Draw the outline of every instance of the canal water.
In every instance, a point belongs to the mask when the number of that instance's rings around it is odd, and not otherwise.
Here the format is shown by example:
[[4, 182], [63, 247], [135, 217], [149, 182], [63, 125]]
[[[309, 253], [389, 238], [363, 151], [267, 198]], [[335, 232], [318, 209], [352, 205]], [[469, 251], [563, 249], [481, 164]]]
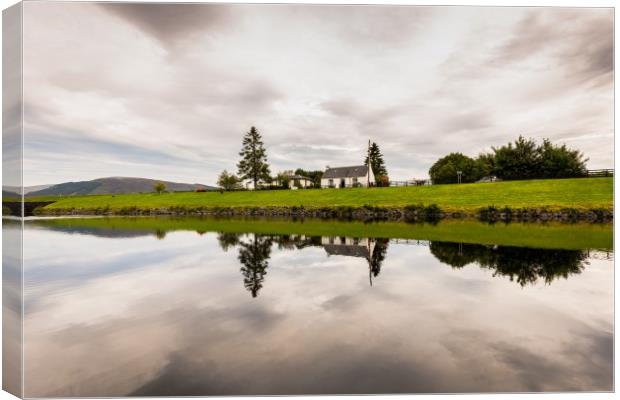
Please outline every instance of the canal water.
[[[590, 248], [568, 241], [566, 246], [519, 246], [503, 243], [478, 243], [392, 237], [358, 237], [342, 235], [342, 229], [330, 234], [303, 233], [270, 234], [268, 220], [245, 229], [211, 231], [185, 224], [183, 229], [132, 227], [132, 221], [102, 224], [94, 220], [32, 220], [24, 223], [24, 359], [25, 396], [141, 396], [492, 392], [613, 391], [613, 252], [610, 247]], [[6, 223], [5, 230], [20, 228]]]

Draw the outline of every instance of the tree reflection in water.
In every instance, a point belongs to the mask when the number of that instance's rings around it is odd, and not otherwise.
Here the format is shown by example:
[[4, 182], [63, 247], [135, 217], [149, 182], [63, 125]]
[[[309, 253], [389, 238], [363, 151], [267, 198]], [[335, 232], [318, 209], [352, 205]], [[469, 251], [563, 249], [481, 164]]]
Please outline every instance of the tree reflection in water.
[[227, 251], [232, 248], [238, 245], [240, 241], [241, 234], [237, 233], [223, 232], [218, 232], [217, 239], [219, 244], [223, 251]]
[[[482, 268], [493, 270], [493, 275], [506, 277], [522, 286], [536, 283], [541, 280], [548, 284], [561, 277], [567, 279], [571, 274], [580, 274], [588, 264], [588, 252], [583, 250], [538, 249], [519, 247], [470, 244], [433, 241], [429, 244], [431, 254], [441, 262], [456, 268], [461, 268], [474, 262]], [[298, 250], [310, 247], [322, 247], [330, 255], [363, 258], [367, 260], [370, 285], [379, 274], [387, 256], [389, 239], [379, 238], [354, 238], [295, 235], [278, 235], [218, 233], [218, 241], [224, 252], [238, 246], [238, 257], [244, 279], [244, 287], [256, 298], [264, 283], [271, 254], [272, 245], [276, 244], [279, 250]]]
[[254, 234], [252, 238], [248, 241], [239, 241], [239, 253], [238, 258], [242, 265], [241, 270], [244, 277], [244, 285], [251, 294], [255, 298], [262, 287], [265, 277], [271, 252], [272, 238], [268, 236]]
[[521, 285], [534, 284], [541, 278], [548, 285], [554, 280], [561, 277], [567, 279], [570, 275], [581, 273], [588, 264], [588, 251], [579, 250], [536, 249], [531, 248], [504, 246], [494, 246], [433, 241], [430, 245], [430, 251], [439, 261], [455, 268], [460, 268], [472, 263], [477, 263], [480, 267], [494, 270], [493, 276], [505, 276]]
[[387, 250], [389, 242], [389, 239], [381, 238], [375, 239], [375, 245], [374, 249], [372, 253], [368, 259], [369, 265], [369, 271], [372, 277], [377, 277], [379, 274], [383, 263], [387, 254]]

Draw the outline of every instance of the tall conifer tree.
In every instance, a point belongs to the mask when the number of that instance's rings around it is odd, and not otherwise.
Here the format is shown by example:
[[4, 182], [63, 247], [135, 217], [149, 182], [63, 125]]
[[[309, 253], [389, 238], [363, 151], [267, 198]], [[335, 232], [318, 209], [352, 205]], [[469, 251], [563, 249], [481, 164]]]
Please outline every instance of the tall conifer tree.
[[378, 185], [380, 184], [382, 176], [388, 176], [386, 166], [382, 155], [378, 145], [374, 142], [370, 145], [369, 155], [366, 156], [364, 164], [367, 165], [369, 164], [369, 156], [370, 158], [370, 164], [374, 174], [376, 183]]
[[254, 189], [257, 189], [257, 184], [260, 179], [268, 180], [270, 172], [262, 137], [253, 125], [248, 133], [243, 137], [242, 148], [239, 154], [242, 158], [237, 165], [238, 169], [238, 173], [241, 179], [251, 179], [254, 184]]

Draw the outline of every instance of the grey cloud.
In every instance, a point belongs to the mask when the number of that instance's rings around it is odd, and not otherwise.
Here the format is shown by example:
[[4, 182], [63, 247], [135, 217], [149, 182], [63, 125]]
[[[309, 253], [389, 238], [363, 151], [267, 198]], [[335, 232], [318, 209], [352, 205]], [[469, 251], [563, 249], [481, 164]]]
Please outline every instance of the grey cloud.
[[65, 158], [73, 156], [88, 154], [94, 162], [99, 158], [123, 159], [146, 163], [175, 163], [180, 164], [187, 163], [188, 160], [164, 148], [155, 150], [140, 143], [123, 142], [109, 138], [95, 137], [78, 128], [60, 123], [55, 120], [56, 113], [51, 108], [32, 103], [26, 103], [24, 108], [26, 124], [25, 128], [29, 132], [24, 138], [24, 146], [28, 148], [27, 156], [36, 159], [42, 159], [50, 156], [54, 157], [60, 154]]
[[361, 7], [349, 7], [348, 13], [352, 19], [356, 19], [358, 23], [346, 24], [348, 30], [347, 35], [349, 40], [353, 40], [358, 43], [380, 43], [381, 45], [390, 47], [408, 42], [414, 34], [424, 27], [431, 19], [434, 13], [434, 7], [412, 6], [389, 6], [387, 7], [370, 5]]
[[357, 124], [360, 133], [365, 134], [371, 133], [379, 126], [385, 126], [392, 119], [400, 116], [407, 111], [408, 104], [388, 105], [377, 107], [373, 107], [356, 100], [348, 98], [337, 98], [321, 103], [321, 108], [335, 116], [350, 119]]
[[213, 93], [208, 97], [212, 104], [223, 105], [237, 104], [244, 107], [250, 108], [255, 108], [259, 110], [264, 106], [268, 106], [277, 100], [285, 96], [281, 91], [269, 82], [260, 80], [255, 80], [243, 81], [243, 77], [234, 78], [235, 83], [232, 87], [226, 86], [217, 88], [217, 93], [214, 95]]
[[544, 15], [537, 11], [533, 11], [518, 23], [513, 32], [512, 38], [496, 49], [496, 53], [492, 62], [501, 65], [508, 63], [522, 60], [545, 48], [545, 47], [562, 38], [562, 32], [558, 29], [544, 20]]
[[325, 110], [337, 116], [342, 116], [346, 117], [353, 116], [357, 116], [361, 112], [360, 108], [360, 104], [352, 99], [341, 98], [339, 99], [334, 99], [326, 101], [321, 104], [321, 107]]
[[229, 23], [237, 26], [241, 23], [238, 17], [247, 12], [260, 19], [262, 15], [278, 15], [283, 18], [299, 20], [302, 27], [309, 21], [322, 24], [357, 46], [372, 46], [376, 49], [393, 47], [408, 42], [414, 34], [425, 26], [432, 18], [434, 11], [432, 7], [416, 6], [381, 6], [365, 5], [361, 6], [333, 5], [316, 6], [310, 5], [278, 4], [251, 5], [227, 4], [134, 4], [108, 3], [99, 5], [103, 9], [129, 23], [169, 47], [200, 32], [215, 32], [222, 29], [226, 29]]
[[485, 128], [492, 126], [488, 113], [481, 111], [467, 111], [463, 112], [457, 112], [453, 114], [446, 113], [445, 119], [439, 121], [438, 128], [443, 131], [442, 134], [448, 134], [471, 130], [475, 130]]
[[586, 24], [573, 37], [566, 39], [574, 42], [574, 46], [568, 48], [560, 54], [558, 60], [560, 63], [569, 65], [573, 76], [577, 79], [586, 82], [593, 80], [598, 80], [597, 84], [606, 83], [611, 83], [613, 80], [613, 72], [614, 64], [613, 60], [614, 48], [613, 21], [611, 15], [602, 15]]
[[[181, 57], [179, 59], [171, 60], [165, 68], [161, 68], [162, 74], [152, 81], [133, 81], [123, 74], [113, 69], [104, 69], [98, 72], [98, 79], [92, 79], [94, 65], [90, 65], [86, 68], [61, 68], [50, 72], [50, 83], [59, 88], [78, 93], [92, 93], [125, 101], [129, 107], [145, 110], [152, 106], [164, 107], [173, 112], [186, 111], [188, 107], [243, 107], [259, 111], [285, 95], [274, 81], [239, 70], [220, 70], [205, 62], [200, 63], [188, 62]], [[50, 107], [39, 103], [36, 108], [51, 111]], [[162, 116], [159, 108], [153, 113], [153, 117]]]
[[587, 13], [583, 13], [583, 9], [550, 9], [532, 11], [517, 24], [511, 39], [498, 48], [490, 62], [495, 65], [501, 67], [513, 62], [518, 62], [544, 51], [549, 51], [558, 66], [567, 70], [570, 77], [579, 83], [585, 82], [602, 77], [610, 78], [613, 68], [613, 9], [592, 9]]
[[193, 34], [203, 31], [207, 31], [216, 27], [221, 27], [228, 18], [230, 6], [223, 4], [194, 4], [172, 3], [168, 4], [156, 3], [102, 3], [97, 5], [113, 15], [133, 25], [144, 33], [153, 37], [166, 46], [172, 45], [181, 40], [190, 38]]

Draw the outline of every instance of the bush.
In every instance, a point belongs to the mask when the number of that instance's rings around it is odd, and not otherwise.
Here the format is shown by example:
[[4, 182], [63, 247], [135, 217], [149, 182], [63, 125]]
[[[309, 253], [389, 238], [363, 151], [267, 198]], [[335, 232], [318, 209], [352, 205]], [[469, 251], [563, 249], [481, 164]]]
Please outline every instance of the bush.
[[158, 183], [154, 184], [154, 187], [153, 187], [156, 193], [160, 194], [165, 191], [166, 187], [166, 185], [165, 184], [161, 182], [157, 182]]
[[506, 180], [515, 180], [545, 178], [559, 178], [587, 176], [586, 161], [580, 151], [568, 149], [566, 145], [558, 146], [554, 145], [546, 138], [539, 147], [532, 139], [525, 139], [521, 136], [514, 142], [498, 148], [494, 148], [492, 172], [499, 178]]
[[452, 153], [436, 161], [429, 170], [429, 174], [434, 184], [458, 183], [458, 171], [462, 171], [461, 182], [474, 182], [480, 179], [483, 175], [478, 163], [473, 159], [460, 153]]
[[225, 190], [229, 191], [232, 190], [237, 190], [241, 188], [241, 183], [239, 178], [235, 174], [229, 173], [226, 169], [218, 176], [218, 185]]
[[378, 180], [377, 185], [377, 186], [384, 187], [389, 187], [390, 185], [390, 181], [388, 176], [386, 175], [381, 175]]

